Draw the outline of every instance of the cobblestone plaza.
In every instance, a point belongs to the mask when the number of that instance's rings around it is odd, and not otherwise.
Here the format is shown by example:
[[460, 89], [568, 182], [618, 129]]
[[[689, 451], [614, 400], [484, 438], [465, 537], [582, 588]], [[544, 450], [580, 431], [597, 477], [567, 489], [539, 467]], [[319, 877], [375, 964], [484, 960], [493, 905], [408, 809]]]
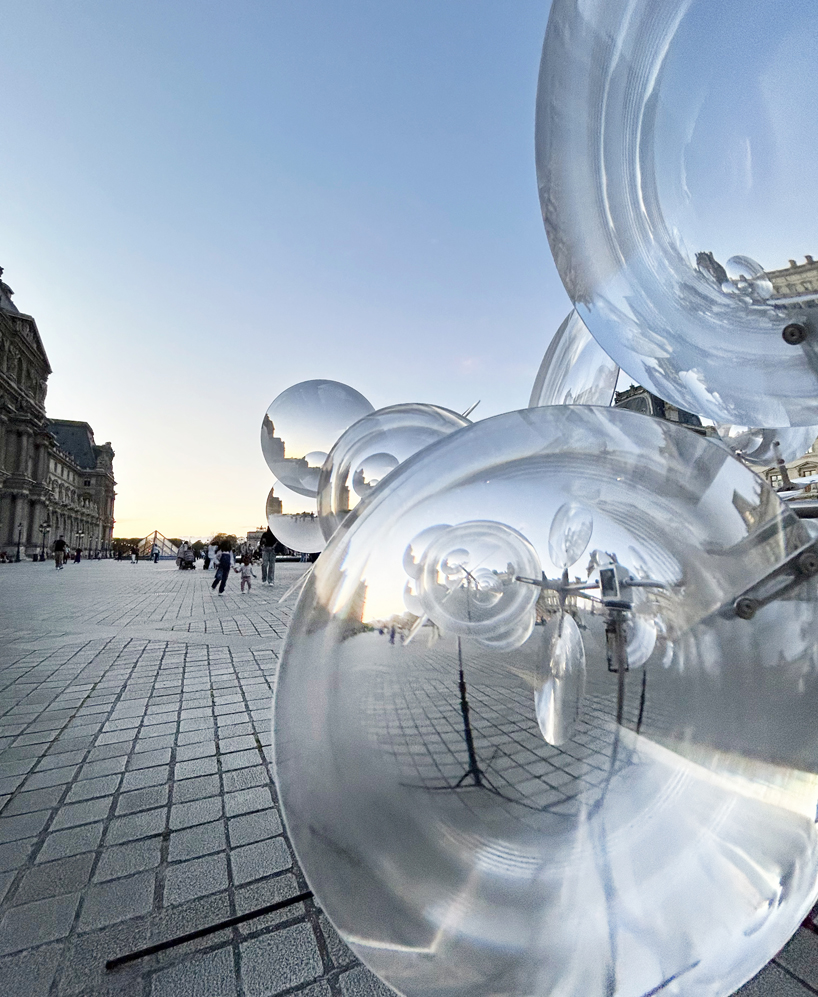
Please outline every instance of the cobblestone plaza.
[[[312, 997], [350, 997], [388, 991], [351, 956], [313, 899], [212, 933], [107, 971], [105, 961], [306, 892], [279, 813], [270, 756], [270, 708], [278, 660], [293, 605], [276, 602], [305, 566], [279, 563], [275, 587], [257, 586], [243, 596], [233, 575], [222, 598], [211, 591], [212, 572], [179, 572], [172, 563], [93, 561], [55, 571], [52, 563], [6, 565], [0, 575], [0, 892], [0, 993], [32, 997], [117, 994], [138, 997], [253, 997], [304, 992]], [[779, 956], [740, 992], [750, 997], [791, 997], [818, 992], [818, 936], [803, 927]], [[425, 714], [430, 739], [459, 748], [448, 717], [430, 695]], [[503, 737], [502, 705], [492, 704], [492, 743]], [[476, 731], [487, 721], [479, 701], [474, 704]]]

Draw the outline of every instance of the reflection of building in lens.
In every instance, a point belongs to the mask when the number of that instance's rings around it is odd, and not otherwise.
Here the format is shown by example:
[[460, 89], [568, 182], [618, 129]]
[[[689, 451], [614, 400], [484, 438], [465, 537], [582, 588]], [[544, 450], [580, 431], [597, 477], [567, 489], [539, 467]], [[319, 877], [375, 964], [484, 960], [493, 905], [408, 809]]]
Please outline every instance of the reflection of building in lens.
[[[717, 260], [712, 252], [697, 252], [696, 265], [700, 272], [710, 277], [723, 290], [747, 294], [751, 298], [758, 296], [753, 293], [754, 285], [757, 291], [762, 286], [757, 282], [763, 278], [767, 290], [759, 296], [768, 305], [807, 305], [818, 301], [818, 264], [811, 255], [806, 255], [804, 264], [790, 258], [788, 267], [776, 270], [763, 271], [758, 263], [753, 265], [758, 269], [758, 273], [747, 273], [737, 277], [735, 271], [730, 275], [722, 264]], [[748, 264], [754, 264], [749, 258], [735, 257], [727, 262], [728, 267], [736, 261], [743, 261]]]
[[696, 263], [699, 270], [708, 273], [715, 281], [720, 286], [729, 279], [724, 268], [715, 258], [713, 252], [700, 252], [696, 254]]
[[281, 461], [285, 460], [285, 446], [283, 441], [273, 435], [269, 437], [267, 443], [270, 460]]
[[[799, 485], [809, 485], [804, 491], [810, 493], [803, 497], [816, 497], [818, 493], [818, 439], [807, 453], [786, 465], [789, 478]], [[783, 486], [783, 479], [781, 471], [777, 465], [763, 470], [763, 476], [773, 488], [777, 488]]]
[[344, 516], [350, 512], [350, 492], [348, 486], [343, 485], [338, 488], [338, 497], [337, 502], [338, 506], [337, 513], [340, 516]]
[[818, 264], [811, 255], [806, 255], [804, 263], [800, 264], [791, 259], [787, 268], [774, 271], [768, 271], [766, 275], [773, 286], [773, 296], [769, 299], [772, 304], [778, 301], [796, 302], [801, 301], [818, 300]]
[[699, 416], [679, 408], [671, 403], [665, 401], [639, 385], [633, 385], [627, 389], [615, 394], [614, 407], [619, 407], [679, 424], [691, 429], [700, 435], [709, 436], [715, 435], [715, 429], [703, 426]]

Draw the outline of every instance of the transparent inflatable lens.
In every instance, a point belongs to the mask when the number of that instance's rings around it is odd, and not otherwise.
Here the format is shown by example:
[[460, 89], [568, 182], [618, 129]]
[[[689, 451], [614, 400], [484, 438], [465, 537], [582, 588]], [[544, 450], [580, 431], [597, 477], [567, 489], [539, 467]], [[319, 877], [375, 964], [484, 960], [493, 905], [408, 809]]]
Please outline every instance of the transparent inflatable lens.
[[593, 517], [589, 509], [579, 503], [569, 502], [562, 505], [554, 516], [549, 533], [549, 555], [554, 565], [561, 569], [566, 569], [574, 564], [585, 553], [593, 531]]
[[267, 497], [265, 511], [268, 524], [277, 540], [294, 551], [302, 553], [316, 553], [322, 551], [326, 542], [320, 527], [314, 499], [310, 499], [278, 483], [270, 491]]
[[373, 487], [379, 483], [391, 471], [400, 464], [399, 460], [391, 454], [380, 452], [366, 458], [360, 463], [354, 472], [352, 478], [353, 489], [358, 497], [365, 497]]
[[[818, 69], [818, 25], [812, 0], [763, 0], [752, 7], [704, 0], [554, 0], [545, 39], [537, 99], [536, 160], [543, 217], [556, 264], [575, 309], [603, 350], [636, 381], [679, 407], [724, 423], [767, 426], [818, 425], [818, 270], [814, 218], [818, 216], [818, 181], [803, 150], [818, 145], [818, 120], [810, 94]], [[804, 342], [781, 338], [788, 324], [803, 325], [809, 334]]]
[[537, 374], [529, 402], [529, 407], [565, 404], [610, 405], [614, 398], [619, 368], [595, 341], [574, 309], [560, 326], [550, 343]]
[[537, 589], [516, 582], [517, 575], [539, 577], [541, 570], [536, 553], [524, 536], [503, 523], [473, 521], [450, 527], [431, 542], [424, 553], [418, 580], [419, 597], [425, 613], [443, 632], [478, 638], [504, 638], [511, 633], [519, 634], [533, 618], [533, 608], [537, 598]]
[[451, 527], [447, 524], [438, 524], [422, 530], [407, 546], [402, 557], [402, 568], [411, 579], [419, 579], [422, 569], [422, 557], [433, 540]]
[[322, 528], [328, 540], [352, 508], [401, 463], [422, 449], [454, 431], [470, 424], [468, 419], [442, 407], [418, 403], [408, 403], [383, 408], [363, 418], [350, 427], [337, 441], [325, 463], [319, 486], [318, 505]]
[[565, 613], [560, 613], [548, 623], [541, 638], [544, 646], [538, 674], [538, 685], [535, 695], [535, 709], [538, 725], [546, 742], [557, 747], [572, 738], [582, 705], [585, 686], [585, 652], [580, 632], [573, 618]]
[[[762, 480], [721, 446], [682, 427], [617, 408], [550, 406], [497, 416], [450, 434], [389, 473], [322, 554], [298, 603], [280, 663], [273, 725], [277, 788], [297, 857], [322, 906], [355, 953], [391, 986], [410, 997], [445, 991], [451, 997], [509, 997], [560, 992], [561, 997], [636, 997], [673, 988], [689, 997], [722, 997], [739, 987], [778, 951], [811, 909], [818, 882], [818, 734], [814, 720], [818, 703], [818, 594], [814, 577], [744, 620], [733, 609], [737, 598], [805, 545], [811, 535]], [[556, 580], [548, 550], [557, 511], [579, 498], [592, 515], [594, 551]], [[596, 584], [604, 571], [617, 579], [618, 597]]]
[[373, 411], [372, 405], [356, 390], [339, 382], [327, 380], [309, 380], [289, 387], [274, 399], [264, 416], [261, 429], [261, 447], [267, 465], [279, 482], [300, 495], [311, 498], [317, 497], [320, 471], [328, 452], [341, 434], [354, 422]]

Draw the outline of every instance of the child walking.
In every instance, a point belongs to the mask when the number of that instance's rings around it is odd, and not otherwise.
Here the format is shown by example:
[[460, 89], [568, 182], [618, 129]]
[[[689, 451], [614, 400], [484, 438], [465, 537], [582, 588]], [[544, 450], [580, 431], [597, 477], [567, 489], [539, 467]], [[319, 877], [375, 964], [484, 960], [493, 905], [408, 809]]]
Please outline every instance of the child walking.
[[251, 556], [248, 554], [244, 554], [239, 570], [241, 578], [241, 592], [244, 593], [246, 584], [248, 592], [251, 588], [251, 579], [256, 577], [252, 569]]

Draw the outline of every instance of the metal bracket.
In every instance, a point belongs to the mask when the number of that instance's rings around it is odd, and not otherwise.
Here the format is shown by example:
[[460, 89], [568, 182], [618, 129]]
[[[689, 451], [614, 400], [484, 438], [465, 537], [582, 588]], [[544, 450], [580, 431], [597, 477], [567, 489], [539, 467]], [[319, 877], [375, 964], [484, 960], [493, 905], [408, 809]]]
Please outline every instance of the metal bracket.
[[743, 620], [749, 620], [753, 618], [757, 610], [771, 602], [787, 595], [805, 581], [818, 573], [818, 539], [801, 548], [790, 556], [781, 564], [735, 599], [729, 613]]
[[785, 326], [782, 332], [782, 338], [789, 345], [802, 347], [805, 358], [813, 372], [818, 377], [818, 348], [813, 330], [810, 326], [802, 322], [791, 322]]

